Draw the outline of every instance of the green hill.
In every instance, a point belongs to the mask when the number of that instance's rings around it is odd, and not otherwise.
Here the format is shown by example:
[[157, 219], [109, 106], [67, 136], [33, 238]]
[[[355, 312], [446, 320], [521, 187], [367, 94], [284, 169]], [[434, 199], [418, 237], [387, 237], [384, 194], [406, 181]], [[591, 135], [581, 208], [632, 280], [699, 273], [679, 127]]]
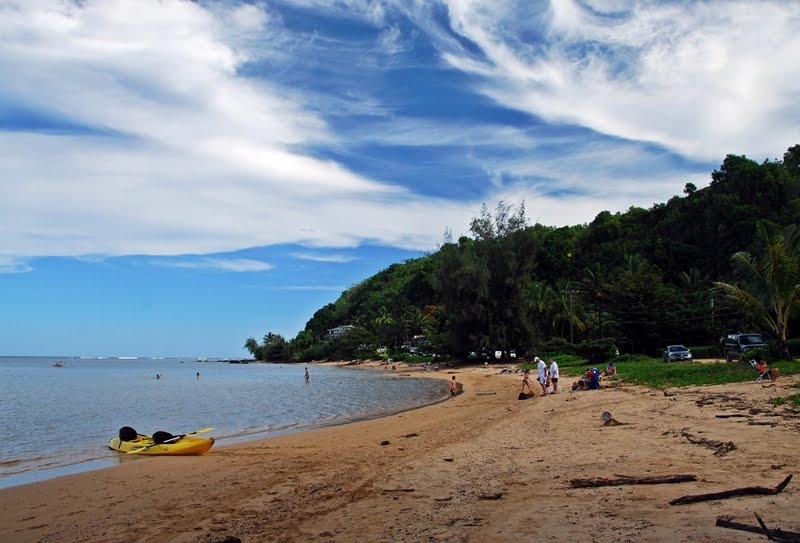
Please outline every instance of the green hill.
[[[748, 281], [735, 273], [732, 256], [741, 252], [756, 253], [766, 246], [756, 238], [758, 221], [768, 221], [775, 233], [800, 221], [800, 144], [786, 151], [783, 159], [759, 164], [743, 156], [727, 156], [708, 187], [699, 190], [687, 182], [682, 195], [647, 209], [632, 207], [623, 213], [600, 212], [591, 223], [561, 228], [527, 224], [524, 206], [501, 203], [493, 212], [485, 208], [471, 223], [471, 236], [446, 241], [438, 251], [425, 257], [395, 264], [345, 291], [337, 301], [320, 308], [291, 342], [270, 333], [261, 345], [249, 338], [247, 346], [257, 357], [271, 360], [369, 357], [382, 348], [392, 355], [411, 345], [425, 351], [460, 359], [480, 350], [530, 353], [548, 344], [582, 344], [592, 349], [617, 347], [625, 352], [654, 354], [666, 344], [714, 345], [721, 335], [737, 328], [764, 331], [764, 316], [724, 294], [714, 282], [737, 283]], [[341, 325], [355, 326], [336, 340], [327, 339], [328, 330]], [[795, 313], [786, 315], [791, 330]]]

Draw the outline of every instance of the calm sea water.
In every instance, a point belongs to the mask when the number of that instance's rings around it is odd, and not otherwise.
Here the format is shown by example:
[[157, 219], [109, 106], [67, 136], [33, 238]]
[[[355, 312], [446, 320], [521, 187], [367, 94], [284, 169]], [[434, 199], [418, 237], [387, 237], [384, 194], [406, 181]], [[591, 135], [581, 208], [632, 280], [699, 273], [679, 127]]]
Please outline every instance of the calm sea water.
[[[0, 357], [0, 488], [112, 465], [120, 462], [144, 460], [134, 455], [122, 455], [105, 447], [121, 426], [132, 426], [142, 434], [162, 430], [177, 434], [213, 426], [215, 430], [204, 435], [216, 437], [222, 444], [384, 415], [445, 399], [448, 383], [431, 379], [409, 379], [384, 371], [357, 371], [327, 366], [310, 366], [310, 383], [304, 382], [304, 365], [256, 364], [237, 364], [189, 359], [90, 359], [35, 357]], [[62, 369], [51, 365], [63, 359]]]

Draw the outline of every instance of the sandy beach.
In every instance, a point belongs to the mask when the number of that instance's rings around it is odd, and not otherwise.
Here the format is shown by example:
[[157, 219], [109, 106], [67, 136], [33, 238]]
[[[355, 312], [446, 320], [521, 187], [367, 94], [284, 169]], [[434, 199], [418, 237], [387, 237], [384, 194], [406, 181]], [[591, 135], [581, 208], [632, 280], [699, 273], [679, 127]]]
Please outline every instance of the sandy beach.
[[[797, 393], [796, 378], [781, 379], [774, 383], [749, 383], [659, 391], [617, 382], [599, 391], [558, 394], [518, 401], [521, 374], [498, 374], [497, 366], [452, 369], [465, 391], [453, 400], [379, 419], [214, 448], [202, 457], [150, 457], [111, 468], [0, 490], [0, 540], [11, 542], [215, 542], [237, 538], [244, 542], [351, 542], [526, 541], [544, 538], [559, 541], [767, 541], [761, 535], [715, 527], [717, 516], [728, 515], [740, 522], [756, 525], [754, 511], [770, 526], [800, 532], [800, 481], [794, 480], [777, 495], [740, 497], [682, 505], [669, 505], [673, 498], [755, 485], [773, 487], [800, 468], [800, 418], [792, 409], [771, 406], [770, 398]], [[572, 488], [570, 481], [577, 478], [669, 475], [694, 473], [698, 481], [673, 484]], [[600, 416], [606, 410], [622, 425], [605, 426]]]

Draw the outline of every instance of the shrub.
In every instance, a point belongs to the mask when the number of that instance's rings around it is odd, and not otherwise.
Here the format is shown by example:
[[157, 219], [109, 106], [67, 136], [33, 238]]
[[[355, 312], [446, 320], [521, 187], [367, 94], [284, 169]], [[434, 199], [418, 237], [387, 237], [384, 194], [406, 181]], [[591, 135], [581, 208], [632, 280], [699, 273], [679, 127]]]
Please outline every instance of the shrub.
[[787, 340], [787, 347], [791, 356], [794, 357], [800, 357], [800, 338], [796, 338]]
[[[554, 337], [538, 343], [538, 349], [534, 350], [532, 354], [529, 358], [533, 359], [533, 356], [545, 357], [548, 353], [573, 354], [571, 355], [577, 354], [576, 347], [565, 339], [560, 337]], [[526, 353], [526, 358], [531, 353]]]
[[719, 345], [706, 345], [704, 346], [698, 346], [690, 347], [691, 353], [692, 351], [693, 358], [710, 359], [717, 359], [722, 358], [722, 352]]
[[575, 354], [584, 357], [590, 365], [602, 364], [617, 358], [617, 349], [615, 342], [612, 338], [603, 338], [605, 339], [589, 340], [581, 342], [575, 345]]

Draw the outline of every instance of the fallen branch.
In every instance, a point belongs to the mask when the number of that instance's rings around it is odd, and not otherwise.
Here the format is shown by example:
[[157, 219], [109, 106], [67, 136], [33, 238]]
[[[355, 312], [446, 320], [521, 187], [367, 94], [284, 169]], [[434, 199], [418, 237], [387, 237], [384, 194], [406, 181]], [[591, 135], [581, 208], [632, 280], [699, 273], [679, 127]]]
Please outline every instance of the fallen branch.
[[749, 416], [744, 414], [738, 413], [734, 414], [718, 414], [714, 416], [717, 418], [748, 418]]
[[766, 525], [763, 520], [758, 514], [759, 513], [755, 513], [755, 516], [759, 525], [769, 540], [773, 540], [773, 537], [769, 529]]
[[704, 494], [684, 496], [671, 501], [669, 505], [679, 505], [714, 500], [725, 499], [733, 497], [759, 495], [775, 495], [783, 491], [792, 479], [793, 475], [789, 474], [776, 488], [771, 488], [755, 486], [751, 487], [744, 487], [720, 492]]
[[[722, 516], [717, 518], [716, 522], [716, 526], [726, 528], [764, 535], [764, 529], [760, 526], [754, 526], [733, 521], [727, 516]], [[777, 529], [767, 530], [772, 540], [781, 543], [800, 543], [800, 533]], [[762, 520], [759, 524], [764, 522]]]
[[723, 456], [736, 449], [736, 445], [732, 441], [724, 442], [716, 440], [709, 440], [705, 438], [694, 436], [688, 432], [682, 431], [681, 433], [690, 443], [707, 447], [715, 450], [714, 455]]
[[498, 500], [502, 498], [503, 494], [502, 492], [496, 492], [498, 493], [488, 494], [482, 494], [478, 496], [479, 499], [484, 500]]
[[619, 476], [615, 478], [598, 478], [574, 479], [569, 482], [573, 488], [585, 488], [607, 486], [629, 485], [642, 484], [659, 484], [689, 482], [696, 481], [697, 477], [691, 474], [680, 474], [678, 475], [652, 476]]

